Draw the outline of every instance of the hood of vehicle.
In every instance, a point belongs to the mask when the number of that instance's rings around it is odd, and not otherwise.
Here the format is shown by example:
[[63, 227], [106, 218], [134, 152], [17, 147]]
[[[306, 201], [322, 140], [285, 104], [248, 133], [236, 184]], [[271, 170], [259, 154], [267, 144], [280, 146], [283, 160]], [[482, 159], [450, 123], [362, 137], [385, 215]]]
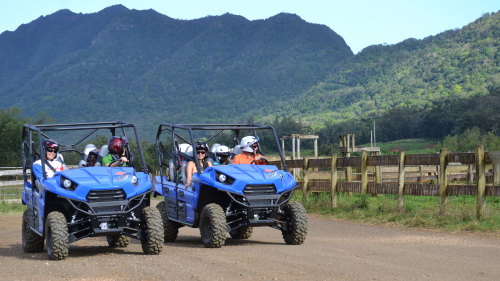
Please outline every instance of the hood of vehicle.
[[60, 172], [61, 175], [80, 185], [83, 185], [91, 187], [104, 187], [108, 188], [113, 186], [116, 187], [121, 186], [127, 183], [130, 183], [131, 179], [134, 174], [134, 168], [130, 167], [119, 167], [114, 168], [104, 167], [87, 167], [89, 168], [71, 169]]
[[[246, 185], [264, 185], [271, 184], [275, 186], [278, 193], [289, 189], [295, 186], [296, 182], [294, 178], [290, 173], [280, 170], [275, 165], [260, 165], [238, 164], [236, 165], [232, 165], [216, 166], [206, 169], [205, 172], [200, 175], [200, 179], [206, 183], [210, 184], [224, 190], [235, 192], [242, 192]], [[234, 179], [234, 183], [229, 185], [218, 182], [216, 178], [218, 173], [221, 173]]]

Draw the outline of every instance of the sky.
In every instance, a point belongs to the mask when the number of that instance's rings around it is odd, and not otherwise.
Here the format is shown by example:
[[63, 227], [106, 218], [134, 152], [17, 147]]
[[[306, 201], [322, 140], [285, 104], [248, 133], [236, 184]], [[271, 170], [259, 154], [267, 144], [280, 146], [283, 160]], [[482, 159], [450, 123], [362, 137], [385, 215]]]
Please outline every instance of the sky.
[[229, 13], [240, 15], [250, 20], [265, 19], [282, 12], [295, 13], [307, 22], [327, 25], [344, 39], [354, 53], [359, 53], [363, 48], [376, 44], [395, 44], [409, 38], [421, 39], [448, 30], [462, 27], [472, 22], [486, 13], [500, 11], [500, 0], [349, 0], [250, 0], [246, 1], [238, 0], [134, 0], [119, 0], [0, 0], [0, 34], [6, 30], [13, 31], [23, 24], [29, 23], [41, 16], [49, 15], [61, 9], [68, 9], [76, 13], [94, 13], [112, 5], [121, 4], [130, 9], [144, 10], [153, 9], [172, 18], [186, 20]]

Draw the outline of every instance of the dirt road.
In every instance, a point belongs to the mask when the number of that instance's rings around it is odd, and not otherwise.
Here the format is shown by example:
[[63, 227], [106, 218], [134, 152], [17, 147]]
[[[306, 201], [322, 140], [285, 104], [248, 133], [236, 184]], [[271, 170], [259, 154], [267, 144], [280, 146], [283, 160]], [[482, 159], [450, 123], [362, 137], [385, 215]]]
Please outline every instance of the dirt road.
[[279, 231], [269, 228], [256, 228], [250, 240], [239, 241], [228, 238], [224, 247], [220, 249], [205, 249], [201, 243], [198, 229], [181, 228], [178, 241], [167, 244], [160, 256], [144, 256], [139, 241], [133, 241], [127, 249], [109, 249], [104, 238], [85, 239], [70, 245], [69, 257], [62, 261], [49, 261], [46, 253], [24, 254], [21, 245], [21, 215], [0, 215], [0, 280], [7, 280], [500, 280], [500, 236], [452, 234], [400, 229], [391, 227], [365, 225], [320, 218], [309, 214], [309, 233], [306, 242], [299, 246], [285, 245]]

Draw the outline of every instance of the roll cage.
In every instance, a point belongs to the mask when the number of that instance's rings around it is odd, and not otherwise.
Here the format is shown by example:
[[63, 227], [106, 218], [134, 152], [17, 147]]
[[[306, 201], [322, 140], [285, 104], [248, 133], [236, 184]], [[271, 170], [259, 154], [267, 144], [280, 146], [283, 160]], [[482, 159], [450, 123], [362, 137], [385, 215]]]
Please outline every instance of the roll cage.
[[[193, 132], [200, 131], [215, 131], [215, 134], [207, 138], [204, 142], [207, 143], [225, 131], [230, 131], [234, 132], [234, 146], [239, 144], [240, 131], [245, 130], [249, 130], [253, 131], [254, 136], [258, 137], [257, 131], [268, 130], [272, 130], [272, 135], [275, 141], [277, 150], [279, 154], [282, 166], [284, 171], [288, 171], [287, 167], [276, 132], [274, 127], [257, 124], [243, 124], [239, 123], [233, 124], [184, 124], [162, 123], [159, 126], [156, 136], [156, 144], [158, 153], [158, 157], [160, 176], [163, 177], [163, 153], [168, 153], [172, 160], [178, 156], [177, 139], [181, 140], [192, 145], [193, 151], [193, 157], [197, 154], [195, 138], [193, 136]], [[169, 140], [172, 144], [172, 152], [165, 151], [162, 146], [161, 139], [161, 134], [166, 131], [170, 133], [171, 139]], [[189, 140], [187, 140], [180, 135], [179, 131], [188, 132]], [[198, 172], [202, 170], [198, 161], [194, 161]]]
[[[137, 144], [141, 160], [142, 171], [147, 174], [147, 167], [144, 158], [143, 153], [135, 125], [134, 124], [122, 121], [112, 121], [110, 122], [95, 122], [62, 124], [42, 124], [36, 125], [28, 124], [24, 124], [22, 135], [22, 155], [23, 173], [25, 181], [27, 180], [27, 166], [31, 167], [36, 160], [34, 158], [41, 159], [45, 155], [45, 151], [41, 141], [45, 138], [51, 138], [48, 133], [50, 132], [63, 131], [81, 131], [88, 130], [87, 134], [79, 138], [76, 142], [69, 144], [60, 144], [61, 148], [60, 152], [73, 151], [81, 155], [81, 152], [74, 147], [82, 143], [99, 130], [108, 130], [115, 136], [118, 129], [124, 137], [127, 137], [127, 128], [131, 128]], [[44, 180], [47, 178], [45, 168], [45, 161], [41, 161]], [[131, 149], [127, 146], [127, 150], [131, 159], [133, 159], [133, 155]], [[38, 143], [38, 150], [40, 153], [37, 152], [35, 144], [35, 136]], [[26, 159], [28, 154], [29, 159]]]

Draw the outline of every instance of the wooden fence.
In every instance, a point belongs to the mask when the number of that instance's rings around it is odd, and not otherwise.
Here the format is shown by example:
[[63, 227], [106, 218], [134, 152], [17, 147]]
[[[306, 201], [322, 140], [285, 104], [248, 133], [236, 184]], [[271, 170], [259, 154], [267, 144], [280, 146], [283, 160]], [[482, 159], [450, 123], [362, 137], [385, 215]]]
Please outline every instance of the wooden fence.
[[[338, 157], [334, 155], [329, 158], [306, 158], [298, 160], [285, 160], [289, 169], [296, 168], [301, 172], [295, 175], [299, 184], [301, 184], [304, 197], [311, 192], [331, 192], [331, 208], [337, 208], [337, 192], [343, 192], [369, 194], [398, 194], [397, 205], [400, 210], [404, 210], [404, 195], [429, 196], [440, 196], [440, 212], [446, 211], [447, 195], [472, 195], [477, 196], [477, 206], [476, 213], [477, 217], [482, 217], [485, 212], [486, 196], [500, 196], [500, 164], [492, 159], [498, 156], [498, 152], [484, 152], [483, 146], [478, 146], [475, 153], [449, 153], [445, 148], [438, 154], [417, 154], [405, 155], [404, 151], [398, 155], [368, 156], [366, 152], [356, 157]], [[20, 198], [23, 184], [21, 168], [0, 168], [0, 200]], [[271, 161], [272, 164], [280, 165], [280, 161]], [[321, 178], [316, 178], [318, 174], [323, 174]]]
[[0, 167], [0, 201], [9, 200], [20, 201], [22, 189], [24, 184], [22, 167]]
[[[483, 147], [479, 146], [474, 153], [449, 153], [444, 147], [439, 154], [419, 154], [405, 155], [404, 151], [398, 155], [368, 156], [366, 151], [357, 157], [338, 157], [334, 155], [329, 158], [306, 158], [299, 160], [286, 160], [288, 168], [301, 168], [300, 175], [296, 175], [298, 182], [301, 186], [305, 197], [311, 192], [331, 192], [331, 208], [337, 208], [337, 192], [343, 192], [369, 194], [398, 194], [397, 205], [399, 210], [404, 210], [404, 195], [429, 196], [440, 196], [440, 212], [443, 213], [446, 209], [448, 195], [477, 195], [476, 217], [481, 218], [485, 212], [486, 196], [500, 196], [500, 167], [498, 163], [494, 163], [492, 155], [484, 151]], [[396, 167], [396, 178], [384, 178], [382, 167]], [[328, 179], [314, 179], [318, 169], [329, 170]], [[408, 178], [404, 172], [413, 168], [419, 170]], [[359, 169], [359, 180], [353, 180], [353, 168]], [[450, 173], [460, 167], [465, 167], [465, 174]], [[493, 171], [487, 173], [487, 168]], [[428, 167], [437, 167], [432, 170]], [[372, 171], [370, 178], [368, 172]], [[487, 184], [487, 174], [489, 179]]]

